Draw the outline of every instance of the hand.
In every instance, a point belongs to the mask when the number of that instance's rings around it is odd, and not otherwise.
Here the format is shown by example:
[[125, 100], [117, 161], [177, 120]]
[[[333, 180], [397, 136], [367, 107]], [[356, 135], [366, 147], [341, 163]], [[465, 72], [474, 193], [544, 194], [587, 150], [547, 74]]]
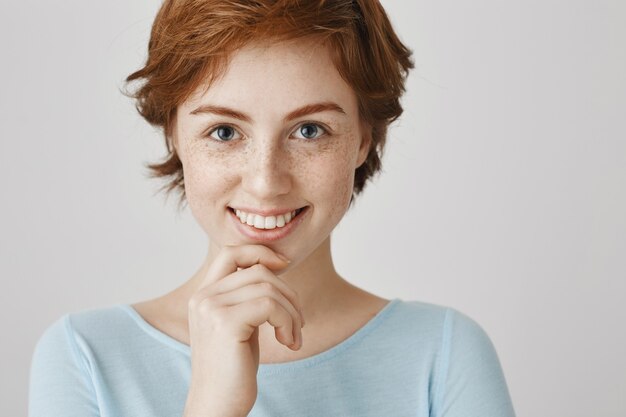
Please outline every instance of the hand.
[[227, 416], [246, 416], [253, 406], [257, 395], [257, 383], [256, 378], [259, 362], [258, 326], [268, 321], [275, 329], [276, 340], [294, 350], [298, 350], [302, 344], [301, 328], [304, 323], [297, 293], [274, 273], [288, 267], [288, 262], [263, 245], [243, 245], [239, 246], [225, 246], [211, 264], [203, 281], [189, 302], [189, 324], [192, 372], [190, 388], [184, 416], [204, 415]]

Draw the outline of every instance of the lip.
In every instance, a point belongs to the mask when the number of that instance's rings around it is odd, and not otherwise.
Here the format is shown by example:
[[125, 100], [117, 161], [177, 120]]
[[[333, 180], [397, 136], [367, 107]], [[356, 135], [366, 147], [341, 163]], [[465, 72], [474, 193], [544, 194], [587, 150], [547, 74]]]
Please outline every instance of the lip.
[[241, 206], [236, 207], [228, 207], [235, 210], [240, 210], [252, 214], [256, 214], [260, 215], [264, 217], [281, 215], [290, 212], [297, 210], [304, 207], [288, 208], [281, 208], [268, 210], [262, 209], [255, 209], [247, 207]]
[[[273, 242], [283, 238], [290, 234], [304, 219], [308, 214], [309, 210], [309, 206], [305, 206], [290, 222], [281, 228], [267, 229], [259, 229], [242, 222], [236, 215], [233, 208], [227, 208], [234, 223], [237, 230], [244, 236], [258, 242]], [[240, 210], [247, 211], [243, 208], [240, 208]], [[283, 213], [289, 210], [277, 213]]]

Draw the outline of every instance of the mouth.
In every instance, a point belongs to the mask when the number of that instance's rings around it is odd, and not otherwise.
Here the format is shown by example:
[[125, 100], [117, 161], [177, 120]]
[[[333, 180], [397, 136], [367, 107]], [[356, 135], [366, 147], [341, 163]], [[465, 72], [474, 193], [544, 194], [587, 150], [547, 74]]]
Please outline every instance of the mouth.
[[280, 239], [291, 233], [305, 218], [310, 209], [309, 205], [295, 210], [277, 215], [263, 216], [253, 213], [248, 213], [244, 211], [230, 207], [227, 207], [235, 227], [244, 237], [262, 243], [269, 243]]
[[259, 230], [267, 230], [284, 228], [289, 224], [297, 219], [298, 217], [308, 206], [306, 206], [289, 212], [268, 216], [264, 216], [257, 214], [245, 212], [245, 211], [228, 207], [229, 210], [239, 219], [241, 223], [252, 227]]

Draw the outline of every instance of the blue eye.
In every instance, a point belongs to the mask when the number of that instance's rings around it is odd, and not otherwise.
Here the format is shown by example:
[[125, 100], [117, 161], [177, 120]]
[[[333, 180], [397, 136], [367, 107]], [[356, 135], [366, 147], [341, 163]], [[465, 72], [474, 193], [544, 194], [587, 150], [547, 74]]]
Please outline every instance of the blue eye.
[[[239, 137], [239, 133], [232, 127], [227, 125], [221, 125], [210, 131], [209, 136], [219, 141], [227, 142]], [[213, 136], [217, 133], [217, 137]]]
[[[320, 126], [320, 125], [312, 123], [306, 123], [298, 127], [296, 131], [296, 137], [304, 139], [316, 139], [326, 133], [325, 129]], [[297, 136], [297, 133], [299, 133], [303, 136]]]

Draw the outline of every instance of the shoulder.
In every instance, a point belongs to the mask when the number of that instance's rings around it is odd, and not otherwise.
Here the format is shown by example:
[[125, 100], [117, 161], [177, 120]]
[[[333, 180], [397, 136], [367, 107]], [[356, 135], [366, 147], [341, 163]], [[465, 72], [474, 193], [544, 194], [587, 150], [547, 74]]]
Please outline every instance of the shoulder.
[[451, 416], [514, 416], [508, 390], [497, 352], [492, 341], [482, 325], [469, 315], [452, 307], [416, 301], [403, 301], [399, 307], [403, 323], [411, 332], [414, 343], [412, 350], [428, 348], [431, 354], [433, 369], [430, 393], [434, 416], [438, 416], [446, 409]]
[[87, 335], [93, 332], [97, 332], [100, 336], [104, 332], [118, 332], [125, 327], [130, 327], [132, 321], [124, 310], [124, 305], [116, 305], [112, 306], [82, 310], [66, 314], [68, 323], [74, 331]]
[[68, 313], [54, 320], [43, 332], [37, 341], [31, 360], [29, 382], [29, 415], [36, 416], [65, 416], [76, 415], [87, 416], [98, 415], [98, 406], [93, 377], [93, 363], [90, 359], [89, 352], [82, 347], [86, 345], [86, 341], [78, 336], [72, 325], [72, 317], [75, 313]]
[[118, 339], [128, 334], [134, 330], [133, 321], [124, 309], [122, 304], [113, 306], [82, 310], [69, 313], [64, 316], [67, 329], [73, 336], [87, 340], [99, 339], [101, 341], [109, 339]]
[[422, 328], [428, 328], [433, 331], [440, 332], [446, 338], [456, 337], [469, 338], [483, 338], [487, 336], [485, 330], [475, 319], [453, 307], [416, 300], [402, 300], [397, 307], [400, 317], [409, 324], [413, 326], [418, 326]]
[[443, 329], [447, 327], [454, 310], [446, 306], [418, 300], [400, 300], [396, 305], [394, 314], [397, 324], [403, 327], [411, 334], [418, 334], [422, 340], [429, 339], [435, 341], [440, 341]]
[[102, 337], [98, 338], [98, 334], [103, 335], [102, 329], [108, 329], [109, 335], [104, 332], [104, 339], [110, 339], [113, 334], [117, 323], [124, 323], [118, 312], [124, 313], [117, 307], [107, 308], [67, 313], [57, 318], [45, 328], [37, 340], [33, 351], [31, 365], [31, 377], [34, 384], [38, 384], [42, 381], [57, 381], [58, 379], [75, 381], [79, 380], [86, 381], [92, 369], [94, 346], [103, 346], [101, 342]]
[[39, 359], [43, 363], [48, 363], [62, 356], [73, 358], [76, 352], [75, 347], [69, 326], [68, 315], [66, 314], [57, 319], [49, 325], [45, 329], [39, 337], [36, 343], [34, 351], [34, 358]]
[[475, 319], [453, 307], [416, 300], [401, 300], [395, 307], [389, 327], [394, 330], [393, 334], [403, 338], [405, 342], [415, 346], [419, 346], [420, 351], [426, 348], [438, 357], [440, 366], [444, 367], [448, 365], [450, 361], [470, 361], [477, 357], [484, 356], [493, 356], [494, 347], [486, 331]]
[[[68, 339], [72, 339], [77, 330], [88, 333], [96, 327], [109, 327], [112, 322], [119, 321], [119, 314], [123, 311], [117, 307], [113, 307], [87, 310], [66, 313], [56, 319], [44, 329], [38, 341], [38, 345], [45, 342], [58, 343]], [[107, 326], [103, 326], [106, 322]]]
[[76, 358], [82, 357], [86, 359], [86, 353], [97, 349], [103, 351], [120, 345], [120, 341], [126, 338], [133, 333], [133, 323], [126, 312], [118, 305], [66, 313], [59, 317], [46, 327], [37, 341], [34, 351], [40, 356], [72, 356]]

